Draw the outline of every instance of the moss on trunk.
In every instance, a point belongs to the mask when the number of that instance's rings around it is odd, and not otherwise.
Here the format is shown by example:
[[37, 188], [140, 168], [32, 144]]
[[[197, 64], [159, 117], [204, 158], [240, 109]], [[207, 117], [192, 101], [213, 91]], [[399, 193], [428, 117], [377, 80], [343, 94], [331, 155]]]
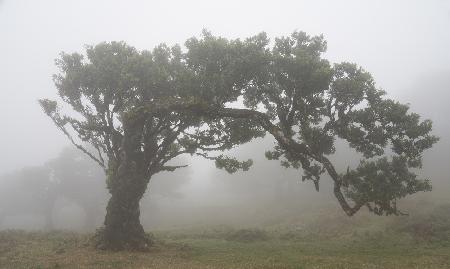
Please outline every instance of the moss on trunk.
[[139, 202], [145, 192], [147, 186], [146, 181], [140, 176], [132, 176], [115, 178], [110, 188], [111, 196], [106, 209], [106, 214], [103, 228], [98, 231], [95, 237], [96, 247], [100, 249], [115, 250], [146, 250], [150, 247], [152, 243], [150, 239], [146, 234], [140, 222], [140, 211]]

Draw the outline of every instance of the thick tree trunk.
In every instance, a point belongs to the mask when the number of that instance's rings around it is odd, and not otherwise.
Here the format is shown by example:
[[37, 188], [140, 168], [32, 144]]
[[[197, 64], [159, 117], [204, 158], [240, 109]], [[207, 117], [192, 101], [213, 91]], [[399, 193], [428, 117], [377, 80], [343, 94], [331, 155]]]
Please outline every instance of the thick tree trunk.
[[119, 160], [109, 161], [107, 186], [111, 196], [106, 209], [106, 215], [104, 223], [104, 228], [99, 231], [97, 235], [97, 247], [101, 249], [120, 250], [126, 249], [131, 250], [147, 250], [152, 243], [150, 239], [145, 233], [140, 221], [140, 212], [139, 203], [146, 190], [150, 176], [148, 163], [142, 151], [142, 134], [143, 122], [138, 120], [125, 119], [123, 123], [124, 135], [120, 152]]
[[97, 238], [97, 247], [101, 249], [118, 250], [147, 250], [152, 243], [150, 239], [145, 233], [140, 221], [140, 211], [139, 202], [145, 192], [146, 186], [146, 181], [142, 178], [132, 176], [128, 178], [116, 178], [110, 190], [112, 196], [109, 201], [106, 210], [106, 214], [103, 228], [98, 231]]

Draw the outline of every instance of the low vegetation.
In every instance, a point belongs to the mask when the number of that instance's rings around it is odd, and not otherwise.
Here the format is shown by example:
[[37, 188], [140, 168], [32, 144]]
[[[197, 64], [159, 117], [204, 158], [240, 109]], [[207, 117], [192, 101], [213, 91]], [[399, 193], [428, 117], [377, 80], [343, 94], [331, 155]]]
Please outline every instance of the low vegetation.
[[407, 217], [387, 218], [374, 218], [365, 215], [354, 218], [341, 218], [331, 215], [322, 215], [303, 225], [281, 225], [258, 228], [235, 228], [222, 226], [165, 231], [156, 231], [150, 235], [155, 244], [148, 252], [115, 252], [94, 250], [91, 243], [91, 235], [66, 232], [56, 232], [46, 233], [40, 232], [6, 231], [0, 232], [0, 268], [21, 268], [25, 269], [52, 268], [290, 268], [294, 269], [307, 268], [371, 268], [418, 268], [423, 269], [450, 268], [450, 214], [449, 205], [435, 207], [432, 211]]

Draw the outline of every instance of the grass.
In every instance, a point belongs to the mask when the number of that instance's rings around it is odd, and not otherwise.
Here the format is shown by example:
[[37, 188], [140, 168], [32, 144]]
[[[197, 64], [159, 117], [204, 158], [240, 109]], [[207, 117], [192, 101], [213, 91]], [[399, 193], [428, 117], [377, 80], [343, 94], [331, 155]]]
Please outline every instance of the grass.
[[429, 269], [450, 268], [450, 204], [429, 209], [409, 217], [382, 218], [361, 214], [356, 217], [350, 218], [328, 212], [322, 212], [303, 218], [309, 222], [294, 221], [267, 225], [263, 227], [242, 229], [221, 226], [165, 231], [154, 231], [155, 245], [146, 253], [100, 251], [93, 249], [89, 243], [90, 234], [80, 234], [68, 232], [45, 232], [4, 231], [0, 232], [0, 268], [29, 269], [74, 268], [178, 268], [219, 269], [244, 268], [267, 269], [271, 268], [302, 269]]
[[62, 268], [259, 268], [290, 268], [294, 269], [313, 268], [348, 268], [369, 269], [382, 268], [403, 269], [418, 268], [423, 269], [450, 268], [450, 244], [446, 241], [427, 241], [419, 240], [407, 233], [375, 231], [354, 232], [330, 238], [281, 229], [266, 229], [250, 233], [262, 240], [240, 240], [238, 236], [242, 233], [247, 239], [250, 230], [242, 231], [224, 227], [217, 228], [159, 232], [155, 232], [156, 245], [147, 253], [96, 251], [88, 244], [90, 235], [63, 232], [41, 233], [37, 232], [7, 231], [0, 232], [0, 268], [21, 268], [25, 269]]

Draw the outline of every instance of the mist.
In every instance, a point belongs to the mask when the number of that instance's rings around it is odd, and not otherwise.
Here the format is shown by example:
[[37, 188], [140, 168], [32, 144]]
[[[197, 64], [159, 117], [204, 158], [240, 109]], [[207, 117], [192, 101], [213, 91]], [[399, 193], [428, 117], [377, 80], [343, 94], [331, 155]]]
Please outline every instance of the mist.
[[[450, 149], [450, 123], [448, 119], [450, 94], [450, 2], [444, 0], [422, 1], [360, 1], [356, 0], [334, 1], [203, 1], [115, 1], [0, 0], [0, 147], [3, 153], [0, 157], [0, 230], [19, 229], [34, 231], [64, 230], [92, 233], [103, 224], [106, 208], [110, 195], [107, 188], [105, 171], [72, 145], [44, 113], [38, 103], [39, 98], [59, 98], [51, 75], [58, 72], [55, 62], [61, 52], [71, 53], [84, 51], [86, 45], [95, 45], [104, 41], [123, 41], [139, 50], [150, 50], [162, 43], [170, 45], [183, 44], [189, 37], [200, 36], [204, 28], [216, 36], [244, 39], [264, 31], [271, 38], [289, 35], [295, 30], [304, 31], [310, 35], [323, 35], [328, 44], [324, 57], [332, 63], [345, 62], [356, 63], [372, 74], [378, 88], [385, 90], [390, 98], [409, 104], [411, 111], [433, 121], [433, 133], [441, 138], [433, 148], [425, 153], [423, 167], [419, 175], [429, 179], [433, 186], [433, 191], [414, 195], [398, 202], [411, 215], [426, 211], [429, 205], [450, 203], [450, 167], [447, 162]], [[302, 182], [302, 170], [281, 167], [279, 162], [267, 160], [263, 154], [277, 143], [268, 135], [227, 151], [241, 160], [252, 159], [254, 163], [250, 170], [233, 174], [216, 168], [213, 161], [189, 155], [182, 155], [173, 162], [177, 165], [187, 165], [173, 172], [162, 172], [151, 179], [147, 191], [140, 203], [142, 224], [146, 230], [153, 231], [222, 226], [231, 227], [263, 227], [290, 224], [299, 227], [327, 215], [333, 215], [342, 223], [356, 223], [367, 219], [371, 221], [377, 218], [364, 209], [351, 220], [347, 220], [334, 198], [331, 178], [324, 176], [321, 180], [319, 193], [312, 182]], [[340, 170], [356, 166], [361, 156], [342, 141], [338, 141], [336, 154], [330, 156]]]

